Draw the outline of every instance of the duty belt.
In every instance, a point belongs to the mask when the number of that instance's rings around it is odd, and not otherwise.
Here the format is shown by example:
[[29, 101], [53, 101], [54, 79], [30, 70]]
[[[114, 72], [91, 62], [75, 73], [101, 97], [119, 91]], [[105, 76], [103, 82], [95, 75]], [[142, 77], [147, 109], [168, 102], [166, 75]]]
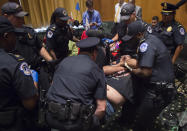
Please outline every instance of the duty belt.
[[92, 118], [92, 116], [95, 111], [95, 107], [92, 105], [83, 105], [80, 103], [74, 103], [69, 100], [68, 99], [66, 104], [61, 104], [51, 101], [52, 102], [48, 102], [48, 110], [52, 115], [52, 116], [60, 121], [72, 120], [73, 121], [78, 119], [79, 118], [86, 120], [88, 120], [91, 116]]
[[166, 88], [175, 88], [174, 84], [173, 83], [163, 82], [152, 82], [149, 84], [157, 86], [162, 86]]
[[148, 88], [157, 92], [161, 92], [168, 89], [175, 89], [175, 87], [173, 83], [161, 82], [152, 82], [150, 83]]

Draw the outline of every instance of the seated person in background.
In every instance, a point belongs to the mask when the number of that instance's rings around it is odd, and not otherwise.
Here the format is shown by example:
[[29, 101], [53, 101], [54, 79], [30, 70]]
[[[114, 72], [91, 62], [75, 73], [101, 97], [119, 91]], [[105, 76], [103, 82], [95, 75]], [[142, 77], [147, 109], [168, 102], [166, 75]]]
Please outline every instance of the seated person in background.
[[152, 18], [152, 22], [151, 23], [153, 29], [157, 24], [159, 21], [159, 17], [157, 16], [153, 16]]
[[101, 25], [102, 23], [99, 12], [93, 9], [93, 1], [91, 0], [87, 0], [86, 3], [86, 7], [88, 8], [87, 11], [86, 10], [83, 14], [83, 26], [87, 29], [85, 30], [92, 29], [98, 29]]

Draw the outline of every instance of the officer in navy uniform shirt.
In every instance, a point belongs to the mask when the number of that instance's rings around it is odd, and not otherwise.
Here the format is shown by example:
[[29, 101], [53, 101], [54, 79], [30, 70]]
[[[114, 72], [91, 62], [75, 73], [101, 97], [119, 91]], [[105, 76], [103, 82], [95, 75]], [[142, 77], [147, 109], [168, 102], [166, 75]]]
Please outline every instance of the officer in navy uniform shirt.
[[36, 102], [37, 90], [34, 86], [34, 83], [31, 74], [31, 72], [26, 62], [24, 62], [24, 58], [18, 55], [13, 55], [15, 54], [7, 53], [13, 50], [15, 46], [15, 40], [16, 38], [14, 32], [14, 28], [12, 24], [5, 17], [1, 16], [0, 17], [0, 130], [3, 131], [25, 131], [30, 129], [26, 129], [25, 124], [23, 120], [28, 118], [23, 118], [24, 110], [23, 106], [24, 107], [30, 110], [35, 106]]
[[141, 78], [142, 78], [143, 85], [145, 88], [145, 92], [142, 92], [143, 89], [142, 86], [139, 93], [142, 95], [140, 99], [141, 99], [140, 104], [137, 108], [136, 120], [134, 129], [135, 131], [152, 130], [153, 125], [152, 125], [155, 118], [161, 111], [163, 108], [169, 104], [176, 93], [176, 90], [173, 84], [174, 82], [174, 75], [173, 68], [171, 60], [170, 55], [162, 41], [155, 36], [153, 35], [148, 35], [143, 39], [144, 35], [143, 34], [145, 30], [145, 26], [140, 22], [137, 21], [132, 23], [128, 26], [128, 34], [123, 37], [124, 42], [133, 39], [142, 39], [139, 46], [138, 49], [138, 58], [137, 60], [129, 58], [126, 59], [125, 65], [133, 74]]
[[67, 22], [70, 18], [67, 13], [66, 9], [62, 8], [57, 8], [53, 13], [51, 17], [50, 25], [47, 30], [46, 35], [46, 43], [48, 48], [51, 55], [55, 60], [57, 59], [61, 60], [68, 56], [69, 50], [68, 46], [69, 40], [74, 40], [72, 41], [78, 42], [79, 40], [75, 37], [73, 35], [72, 31], [67, 23]]
[[[84, 107], [88, 105], [87, 110], [90, 114], [89, 114], [88, 118], [93, 116], [93, 119], [97, 121], [103, 117], [105, 111], [106, 105], [106, 87], [104, 74], [103, 72], [94, 61], [96, 60], [97, 52], [97, 46], [101, 40], [95, 37], [89, 37], [77, 43], [77, 45], [80, 49], [80, 54], [77, 56], [71, 56], [66, 58], [59, 64], [54, 76], [52, 84], [47, 94], [47, 98], [49, 102], [49, 106], [48, 110], [49, 112], [47, 116], [47, 120], [50, 126], [57, 129], [64, 130], [73, 130], [80, 131], [86, 128], [87, 125], [91, 131], [89, 123], [84, 123], [88, 120], [80, 119], [86, 115], [84, 114], [81, 113]], [[94, 105], [95, 109], [91, 111], [89, 106], [91, 106]], [[55, 114], [58, 110], [59, 108], [61, 112]], [[74, 120], [71, 116], [71, 114], [74, 114]], [[63, 117], [66, 113], [68, 116]], [[65, 112], [68, 110], [69, 114]], [[76, 105], [82, 105], [80, 106], [74, 106]], [[70, 106], [71, 108], [67, 108]], [[50, 108], [55, 107], [57, 108]]]
[[155, 34], [162, 39], [164, 43], [168, 49], [172, 57], [172, 63], [176, 63], [175, 62], [183, 48], [184, 41], [185, 39], [185, 35], [186, 33], [184, 28], [180, 23], [175, 20], [175, 16], [177, 7], [176, 6], [165, 2], [160, 5], [163, 7], [163, 8], [161, 12], [162, 14], [162, 19], [153, 30], [148, 30], [148, 32]]
[[41, 59], [40, 55], [41, 56], [47, 61], [51, 61], [52, 59], [52, 58], [49, 54], [45, 48], [42, 44], [41, 40], [38, 37], [36, 33], [33, 28], [23, 25], [24, 23], [24, 17], [27, 16], [28, 16], [28, 12], [23, 11], [22, 7], [16, 3], [14, 2], [7, 2], [1, 7], [1, 11], [3, 16], [7, 17], [14, 26], [16, 29], [17, 41], [15, 49], [17, 54], [18, 54], [24, 57], [26, 62], [31, 66], [31, 68], [36, 70], [39, 65], [40, 67]]

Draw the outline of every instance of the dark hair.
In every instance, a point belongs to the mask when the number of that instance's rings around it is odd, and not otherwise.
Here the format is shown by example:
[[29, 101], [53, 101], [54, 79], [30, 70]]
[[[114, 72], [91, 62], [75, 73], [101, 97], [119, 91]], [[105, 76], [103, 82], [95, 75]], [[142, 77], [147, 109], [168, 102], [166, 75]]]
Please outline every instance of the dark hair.
[[156, 20], [159, 21], [159, 17], [158, 16], [154, 16], [153, 15], [152, 20]]
[[91, 0], [87, 0], [86, 3], [86, 7], [89, 7], [87, 8], [92, 7], [93, 7], [93, 1]]

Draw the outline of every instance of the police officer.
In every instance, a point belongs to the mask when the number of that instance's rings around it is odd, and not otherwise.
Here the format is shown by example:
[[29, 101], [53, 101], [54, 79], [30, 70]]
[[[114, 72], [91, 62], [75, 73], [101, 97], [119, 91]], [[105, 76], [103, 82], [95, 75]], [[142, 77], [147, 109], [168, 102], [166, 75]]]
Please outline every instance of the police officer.
[[144, 36], [145, 26], [140, 22], [136, 21], [128, 25], [128, 33], [123, 38], [124, 41], [128, 41], [131, 39], [141, 39], [140, 45], [138, 48], [138, 59], [133, 59], [128, 56], [125, 63], [124, 64], [126, 68], [130, 70], [131, 73], [141, 78], [144, 86], [146, 90], [142, 92], [143, 88], [141, 86], [141, 89], [139, 93], [142, 95], [140, 99], [141, 99], [140, 104], [137, 108], [136, 120], [134, 129], [135, 131], [139, 130], [140, 131], [153, 130], [152, 127], [152, 123], [157, 115], [160, 113], [163, 108], [169, 104], [174, 96], [175, 96], [176, 90], [173, 85], [174, 81], [174, 74], [171, 59], [169, 53], [166, 48], [162, 41], [155, 36], [154, 35], [150, 35]]
[[34, 86], [34, 83], [32, 78], [30, 69], [29, 69], [27, 64], [21, 56], [8, 53], [9, 52], [13, 50], [15, 46], [15, 41], [16, 39], [13, 25], [9, 22], [7, 18], [0, 16], [0, 130], [3, 131], [25, 131], [30, 129], [26, 129], [23, 116], [25, 116], [29, 114], [25, 114], [25, 109], [31, 110], [35, 107], [37, 95], [37, 90]]
[[53, 82], [47, 94], [48, 102], [49, 100], [48, 108], [47, 121], [50, 127], [58, 129], [65, 131], [67, 130], [76, 131], [89, 130], [94, 129], [91, 127], [95, 127], [99, 126], [99, 120], [104, 116], [106, 105], [106, 88], [104, 75], [103, 71], [99, 68], [95, 62], [97, 54], [97, 46], [99, 43], [99, 39], [95, 37], [89, 37], [77, 43], [77, 45], [80, 49], [80, 54], [77, 56], [73, 56], [65, 58], [59, 65], [54, 75]]
[[64, 58], [68, 56], [69, 50], [68, 46], [69, 40], [80, 41], [74, 37], [70, 28], [70, 27], [67, 23], [70, 18], [67, 13], [66, 9], [62, 8], [57, 8], [53, 13], [51, 17], [50, 25], [48, 29], [47, 28], [46, 37], [46, 43], [48, 48], [51, 55], [55, 60], [58, 59], [62, 60]]
[[161, 12], [162, 14], [162, 21], [157, 24], [157, 27], [154, 28], [153, 33], [156, 33], [160, 35], [160, 39], [161, 38], [168, 49], [172, 57], [172, 63], [176, 63], [175, 62], [183, 48], [184, 41], [185, 39], [185, 35], [186, 33], [184, 27], [179, 23], [175, 20], [175, 16], [177, 7], [176, 6], [165, 2], [160, 5], [163, 7], [163, 8]]
[[121, 40], [121, 39], [126, 33], [126, 31], [127, 25], [136, 20], [135, 6], [133, 4], [129, 3], [126, 4], [122, 6], [120, 16], [121, 16], [120, 19], [120, 23], [117, 29], [117, 33], [115, 35], [112, 39], [114, 41]]
[[31, 67], [32, 69], [36, 69], [39, 65], [38, 65], [40, 61], [40, 56], [42, 56], [45, 60], [50, 61], [52, 60], [52, 58], [43, 46], [41, 41], [37, 36], [33, 28], [22, 25], [24, 24], [24, 16], [27, 16], [28, 14], [28, 13], [23, 11], [21, 6], [14, 2], [6, 2], [1, 8], [2, 15], [8, 18], [13, 25], [13, 26], [17, 28], [17, 34], [16, 32], [17, 38], [16, 49], [16, 53], [17, 53], [24, 57], [26, 61]]

